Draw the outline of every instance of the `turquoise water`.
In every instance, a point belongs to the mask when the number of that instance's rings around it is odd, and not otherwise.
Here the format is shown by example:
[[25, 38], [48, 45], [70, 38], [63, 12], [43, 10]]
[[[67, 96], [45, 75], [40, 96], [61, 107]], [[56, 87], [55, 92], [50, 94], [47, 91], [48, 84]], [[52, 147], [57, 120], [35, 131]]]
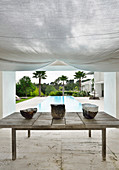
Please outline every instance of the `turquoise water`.
[[71, 96], [50, 96], [42, 102], [37, 106], [39, 112], [50, 112], [51, 110], [51, 106], [49, 105], [54, 104], [65, 104], [66, 111], [69, 112], [80, 112], [82, 111], [82, 107], [81, 103], [80, 103]]

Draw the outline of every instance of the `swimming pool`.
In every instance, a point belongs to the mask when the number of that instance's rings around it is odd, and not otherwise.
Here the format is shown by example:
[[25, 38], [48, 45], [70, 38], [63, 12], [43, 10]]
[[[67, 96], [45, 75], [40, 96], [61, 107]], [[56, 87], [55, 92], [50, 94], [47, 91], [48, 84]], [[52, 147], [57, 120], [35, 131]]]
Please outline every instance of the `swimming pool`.
[[69, 112], [80, 112], [82, 111], [82, 107], [81, 103], [80, 103], [71, 96], [50, 96], [42, 102], [37, 106], [38, 111], [41, 112], [50, 112], [51, 110], [51, 106], [49, 105], [54, 104], [65, 104], [66, 111]]

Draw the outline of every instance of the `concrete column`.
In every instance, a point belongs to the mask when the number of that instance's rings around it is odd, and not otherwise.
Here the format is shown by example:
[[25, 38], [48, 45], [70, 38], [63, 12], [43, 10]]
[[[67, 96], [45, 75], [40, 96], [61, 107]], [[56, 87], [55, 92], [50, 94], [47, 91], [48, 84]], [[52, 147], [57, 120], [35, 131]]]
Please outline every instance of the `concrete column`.
[[117, 72], [116, 75], [116, 117], [119, 118], [119, 72]]
[[3, 104], [2, 93], [2, 72], [0, 72], [0, 120], [3, 116], [3, 113], [2, 108], [3, 110], [3, 106], [2, 102]]
[[104, 73], [104, 111], [113, 116], [119, 118], [119, 101], [118, 103], [119, 99], [119, 73], [113, 72], [107, 72], [109, 73]]
[[95, 84], [95, 88], [96, 92], [100, 98], [101, 96], [102, 98], [102, 93], [101, 84]]
[[3, 71], [5, 72], [0, 72], [0, 118], [4, 117], [10, 114], [16, 110], [15, 95], [16, 91], [15, 78], [15, 74], [17, 73], [13, 72]]

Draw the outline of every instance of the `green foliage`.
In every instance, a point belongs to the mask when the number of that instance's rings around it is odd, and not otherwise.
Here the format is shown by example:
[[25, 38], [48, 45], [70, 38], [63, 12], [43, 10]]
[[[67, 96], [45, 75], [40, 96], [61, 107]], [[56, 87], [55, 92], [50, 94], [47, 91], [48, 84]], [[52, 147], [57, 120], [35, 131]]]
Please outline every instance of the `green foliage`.
[[67, 90], [73, 90], [74, 89], [76, 85], [74, 84], [74, 80], [68, 80], [65, 86], [65, 90], [69, 91]]
[[92, 91], [94, 91], [94, 77], [92, 80]]
[[62, 96], [62, 91], [56, 91], [56, 96]]
[[[38, 96], [39, 96], [39, 88], [37, 86], [34, 91], [30, 93], [30, 96], [35, 96], [33, 97]], [[43, 92], [41, 92], [41, 96], [44, 96]]]
[[35, 90], [35, 86], [31, 81], [31, 80], [28, 76], [24, 76], [24, 77], [20, 79], [18, 83], [16, 85], [16, 94], [19, 96], [29, 96], [31, 92], [33, 92]]
[[49, 95], [52, 96], [62, 96], [62, 91], [51, 91]]
[[86, 78], [86, 74], [82, 71], [77, 71], [79, 72], [75, 72], [74, 79], [77, 79]]
[[64, 81], [68, 80], [68, 77], [63, 75], [60, 77], [59, 76], [59, 80], [60, 80], [64, 82]]
[[[49, 84], [44, 83], [42, 84], [41, 85], [41, 90], [45, 95], [45, 92], [48, 85], [49, 87]], [[38, 88], [38, 85], [37, 86]]]
[[64, 80], [65, 81], [69, 80], [68, 79], [68, 77], [63, 75], [60, 77], [59, 76], [59, 80], [63, 82], [63, 92], [62, 90], [63, 93], [62, 93], [64, 97]]
[[34, 97], [29, 97], [25, 99], [22, 99], [15, 102], [18, 103], [22, 102], [26, 100], [32, 99]]
[[62, 91], [63, 87], [61, 86], [59, 86], [59, 91]]
[[[70, 91], [66, 91], [64, 92], [65, 96], [69, 96], [80, 97], [84, 97], [89, 96], [89, 92], [83, 91], [78, 92]], [[48, 94], [51, 96], [62, 96], [62, 91], [58, 91], [54, 92], [55, 91], [52, 91]]]
[[86, 74], [82, 71], [77, 71], [79, 72], [75, 72], [74, 79], [78, 79], [79, 81], [79, 90], [81, 90], [81, 79], [86, 78]]
[[49, 93], [54, 91], [55, 93], [56, 91], [56, 89], [51, 85], [50, 85], [46, 87], [45, 94], [47, 95], [51, 94]]
[[38, 96], [39, 94], [39, 89], [36, 87], [34, 91], [30, 93], [30, 96]]
[[80, 96], [83, 97], [87, 96], [87, 95], [86, 91], [80, 91]]
[[90, 92], [82, 91], [78, 92], [73, 92], [72, 96], [77, 97], [85, 97], [88, 96], [86, 97], [90, 96]]
[[45, 71], [37, 71], [32, 74], [34, 75], [33, 78], [39, 78], [39, 96], [41, 96], [41, 79], [46, 79], [47, 76]]
[[37, 71], [32, 74], [34, 75], [33, 78], [35, 78], [46, 79], [47, 75], [46, 76], [46, 71]]
[[68, 96], [72, 96], [73, 92], [74, 91], [65, 91], [64, 94]]
[[78, 97], [77, 94], [77, 92], [73, 92], [72, 96], [77, 97]]
[[50, 85], [53, 85], [57, 91], [58, 89], [59, 91], [59, 86], [61, 85], [60, 81], [60, 77], [58, 77], [55, 81], [50, 83]]
[[77, 85], [76, 85], [74, 89], [76, 91], [80, 90], [79, 89]]
[[49, 96], [56, 96], [56, 92], [52, 91], [49, 93]]

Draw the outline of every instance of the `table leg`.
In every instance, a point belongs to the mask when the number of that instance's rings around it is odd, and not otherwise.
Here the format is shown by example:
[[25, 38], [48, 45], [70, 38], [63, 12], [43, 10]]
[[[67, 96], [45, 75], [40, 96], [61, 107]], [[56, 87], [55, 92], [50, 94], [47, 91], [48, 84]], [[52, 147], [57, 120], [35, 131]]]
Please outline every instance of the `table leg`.
[[91, 137], [91, 130], [89, 130], [89, 137]]
[[30, 130], [28, 130], [28, 139], [30, 136]]
[[12, 128], [12, 160], [15, 160], [16, 158], [16, 129]]
[[104, 162], [106, 159], [106, 129], [102, 129], [102, 158]]

